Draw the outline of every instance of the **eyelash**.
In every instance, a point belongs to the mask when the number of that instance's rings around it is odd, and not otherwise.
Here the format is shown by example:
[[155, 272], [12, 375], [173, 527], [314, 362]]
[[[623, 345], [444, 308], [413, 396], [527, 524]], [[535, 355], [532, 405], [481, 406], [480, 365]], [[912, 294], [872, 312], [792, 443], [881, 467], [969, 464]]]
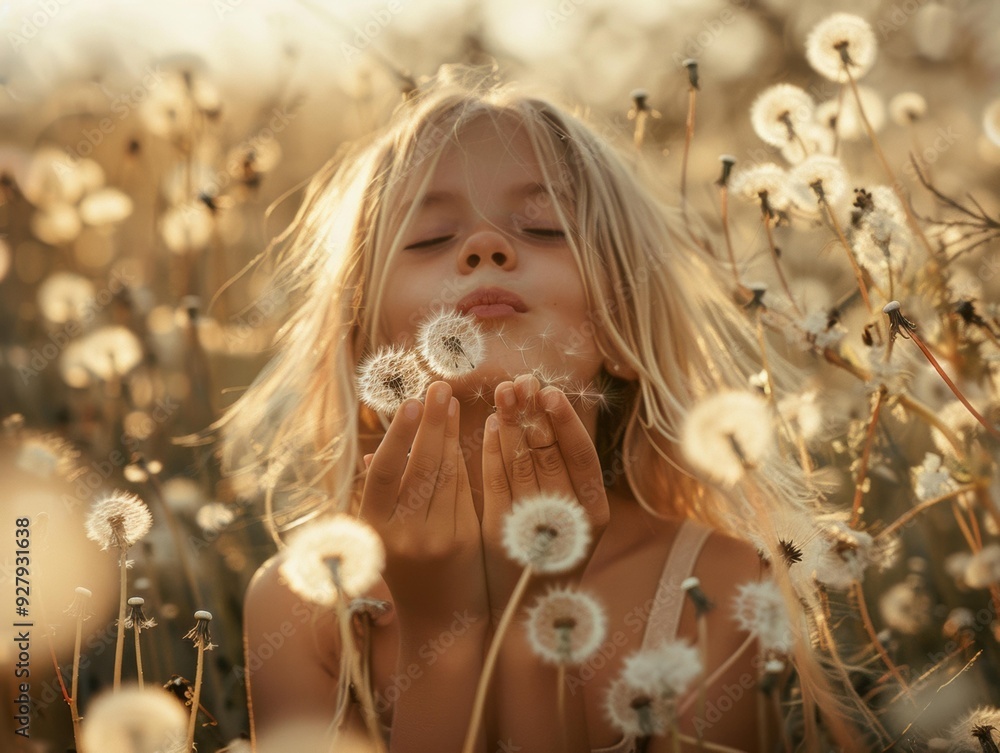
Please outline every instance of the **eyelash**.
[[[563, 240], [566, 235], [564, 231], [560, 229], [540, 228], [521, 228], [522, 232], [537, 239], [550, 241]], [[447, 235], [432, 238], [414, 243], [405, 247], [405, 250], [418, 250], [432, 247], [446, 243], [454, 239], [454, 235]]]

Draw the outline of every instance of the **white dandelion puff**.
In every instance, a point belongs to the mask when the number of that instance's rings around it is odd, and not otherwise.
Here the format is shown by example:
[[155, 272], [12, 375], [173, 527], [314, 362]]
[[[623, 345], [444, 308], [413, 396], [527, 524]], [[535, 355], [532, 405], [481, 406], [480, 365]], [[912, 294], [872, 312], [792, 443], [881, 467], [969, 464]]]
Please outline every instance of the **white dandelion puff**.
[[[821, 103], [817, 106], [815, 115], [818, 122], [834, 130], [839, 138], [846, 141], [855, 141], [867, 138], [867, 132], [855, 97], [846, 97], [842, 101], [836, 98]], [[885, 124], [886, 119], [885, 104], [880, 94], [870, 87], [858, 86], [858, 95], [861, 100], [864, 112], [874, 132], [880, 131]]]
[[670, 704], [666, 700], [633, 688], [620, 676], [608, 688], [605, 698], [605, 711], [608, 719], [614, 727], [627, 737], [651, 737], [665, 734], [670, 718]]
[[213, 502], [199, 508], [195, 517], [197, 523], [202, 530], [209, 534], [216, 533], [224, 529], [235, 520], [236, 514], [231, 506], [223, 503]]
[[385, 347], [364, 360], [359, 366], [357, 384], [360, 399], [375, 411], [390, 414], [395, 412], [406, 399], [422, 397], [426, 391], [430, 378], [416, 354], [398, 347]]
[[131, 198], [121, 190], [113, 188], [103, 188], [87, 195], [81, 202], [79, 206], [80, 217], [84, 223], [94, 226], [108, 225], [120, 222], [132, 214], [133, 203]]
[[894, 123], [903, 126], [911, 125], [925, 116], [927, 111], [927, 102], [923, 96], [915, 92], [902, 92], [893, 97], [889, 103], [889, 114]]
[[879, 609], [884, 622], [890, 628], [902, 634], [913, 635], [919, 633], [928, 624], [932, 606], [931, 598], [926, 592], [919, 577], [911, 576], [905, 580], [890, 587], [879, 599]]
[[32, 234], [44, 243], [54, 246], [70, 243], [78, 237], [82, 229], [82, 223], [77, 208], [69, 204], [54, 203], [34, 212], [31, 217], [30, 224]]
[[766, 400], [753, 392], [728, 391], [713, 395], [697, 403], [687, 416], [682, 429], [681, 446], [685, 458], [708, 477], [726, 486], [732, 486], [750, 469], [755, 468], [773, 452], [773, 437], [771, 417]]
[[1000, 146], [1000, 98], [994, 100], [986, 106], [983, 112], [982, 125], [984, 133], [989, 140], [997, 146]]
[[942, 470], [942, 457], [934, 453], [927, 452], [922, 464], [912, 469], [913, 484], [915, 493], [919, 500], [926, 501], [943, 495], [955, 488], [955, 483], [947, 469]]
[[656, 696], [669, 699], [674, 698], [686, 692], [704, 670], [698, 649], [682, 641], [667, 641], [654, 648], [638, 651], [625, 658], [622, 673], [622, 677], [629, 686], [640, 691]]
[[877, 52], [877, 41], [871, 25], [861, 17], [846, 13], [835, 13], [823, 20], [812, 29], [806, 40], [806, 59], [816, 72], [828, 79], [840, 83], [848, 82], [848, 72], [856, 80], [862, 77], [873, 67]]
[[84, 367], [93, 375], [105, 381], [124, 376], [141, 363], [144, 354], [142, 344], [136, 335], [128, 328], [118, 325], [108, 325], [98, 329], [79, 340], [81, 348], [80, 354]]
[[783, 596], [775, 582], [770, 580], [756, 582], [749, 582], [740, 586], [733, 603], [733, 616], [741, 629], [757, 636], [762, 650], [785, 654], [794, 647], [794, 636]]
[[978, 552], [974, 553], [970, 558], [966, 566], [964, 576], [965, 581], [971, 588], [987, 588], [1000, 583], [1000, 544], [993, 543], [985, 546]]
[[815, 105], [813, 97], [800, 87], [785, 83], [779, 83], [764, 90], [753, 103], [750, 112], [752, 127], [760, 139], [779, 148], [795, 140], [802, 128], [812, 122]]
[[790, 174], [791, 181], [804, 189], [799, 193], [807, 193], [810, 200], [807, 205], [815, 206], [820, 196], [831, 206], [847, 196], [849, 189], [848, 175], [840, 160], [834, 157], [823, 155], [812, 155], [795, 167]]
[[80, 320], [87, 311], [95, 307], [96, 294], [93, 284], [85, 278], [77, 274], [68, 272], [59, 272], [48, 276], [38, 288], [37, 301], [42, 313], [48, 321], [58, 324]]
[[989, 706], [982, 706], [970, 711], [949, 729], [947, 735], [948, 749], [949, 753], [981, 753], [990, 749], [979, 740], [988, 740], [996, 745], [997, 737], [992, 733], [1000, 728], [1000, 708]]
[[826, 523], [821, 529], [825, 545], [814, 576], [818, 582], [834, 590], [844, 591], [863, 578], [864, 572], [873, 562], [874, 540], [870, 534], [853, 529], [841, 520], [835, 520]]
[[598, 649], [604, 641], [607, 630], [607, 620], [604, 609], [592, 596], [583, 592], [562, 588], [553, 588], [536, 602], [527, 612], [526, 628], [529, 644], [533, 652], [544, 661], [554, 664], [567, 665], [578, 665], [588, 660]]
[[152, 525], [152, 517], [146, 504], [136, 495], [119, 490], [104, 498], [94, 502], [89, 510], [85, 523], [87, 537], [100, 545], [103, 551], [111, 548], [126, 549], [132, 546], [147, 534]]
[[835, 147], [835, 135], [831, 129], [814, 122], [797, 127], [797, 138], [784, 144], [781, 148], [781, 154], [786, 161], [794, 165], [800, 163], [807, 157], [814, 154], [832, 154]]
[[485, 353], [484, 335], [475, 318], [458, 312], [445, 310], [437, 312], [422, 324], [418, 332], [418, 347], [421, 354], [434, 372], [446, 378], [454, 378], [472, 372], [481, 361]]
[[82, 745], [85, 749], [107, 753], [180, 753], [186, 749], [187, 713], [183, 705], [170, 693], [161, 689], [123, 688], [113, 694], [102, 694], [88, 708], [81, 727]]
[[324, 606], [332, 606], [338, 599], [341, 592], [349, 598], [360, 596], [376, 583], [385, 565], [385, 549], [380, 537], [369, 525], [348, 515], [340, 514], [322, 521], [311, 523], [290, 537], [279, 570], [291, 589], [301, 597]]
[[590, 528], [583, 507], [573, 499], [555, 495], [541, 494], [518, 501], [504, 520], [503, 533], [503, 545], [508, 557], [521, 565], [542, 573], [560, 573], [571, 569], [577, 565], [586, 554], [591, 537]]
[[775, 163], [762, 163], [739, 171], [733, 177], [730, 184], [731, 191], [748, 200], [762, 203], [772, 209], [780, 211], [786, 209], [790, 202], [788, 175], [786, 171]]

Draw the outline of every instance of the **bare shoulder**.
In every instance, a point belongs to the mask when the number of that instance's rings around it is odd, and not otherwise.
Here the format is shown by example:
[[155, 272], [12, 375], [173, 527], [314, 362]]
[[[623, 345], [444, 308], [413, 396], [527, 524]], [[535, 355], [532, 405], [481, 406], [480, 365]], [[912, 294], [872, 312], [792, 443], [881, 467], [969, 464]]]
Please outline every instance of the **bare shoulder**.
[[695, 574], [701, 581], [704, 589], [714, 584], [723, 591], [728, 584], [733, 590], [737, 586], [752, 580], [760, 580], [764, 571], [764, 566], [756, 548], [745, 540], [734, 537], [715, 529], [707, 538], [695, 568]]

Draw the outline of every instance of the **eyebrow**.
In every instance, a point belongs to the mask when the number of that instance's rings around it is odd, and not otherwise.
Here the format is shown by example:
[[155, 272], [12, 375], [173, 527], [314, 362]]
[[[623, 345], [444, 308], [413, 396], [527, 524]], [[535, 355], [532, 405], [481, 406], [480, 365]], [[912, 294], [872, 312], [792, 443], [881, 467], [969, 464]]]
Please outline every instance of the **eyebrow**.
[[[530, 199], [540, 195], [547, 195], [551, 192], [560, 200], [565, 202], [568, 198], [567, 193], [554, 186], [538, 182], [531, 182], [513, 187], [504, 193], [505, 200]], [[429, 191], [417, 202], [416, 211], [428, 209], [441, 205], [464, 202], [464, 197], [457, 193], [449, 191]], [[403, 203], [402, 210], [404, 215], [408, 212], [415, 202], [411, 200]]]

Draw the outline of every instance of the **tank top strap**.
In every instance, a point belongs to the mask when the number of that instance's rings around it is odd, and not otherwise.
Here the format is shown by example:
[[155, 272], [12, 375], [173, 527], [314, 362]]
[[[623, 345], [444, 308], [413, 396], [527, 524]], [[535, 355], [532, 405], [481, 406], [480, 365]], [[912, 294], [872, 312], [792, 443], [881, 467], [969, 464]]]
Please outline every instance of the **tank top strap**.
[[651, 648], [664, 641], [674, 639], [677, 633], [684, 604], [684, 594], [681, 588], [683, 581], [691, 575], [704, 543], [712, 533], [712, 529], [690, 520], [684, 520], [675, 537], [654, 597], [653, 604], [647, 623], [642, 645], [643, 649]]

